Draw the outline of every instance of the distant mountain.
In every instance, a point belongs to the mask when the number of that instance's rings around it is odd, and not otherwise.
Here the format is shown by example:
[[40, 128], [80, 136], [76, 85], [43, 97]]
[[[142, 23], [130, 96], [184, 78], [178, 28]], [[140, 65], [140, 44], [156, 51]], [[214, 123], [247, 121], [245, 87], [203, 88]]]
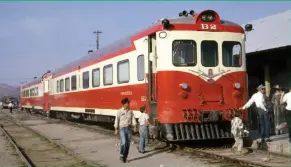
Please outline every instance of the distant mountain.
[[18, 86], [13, 86], [6, 84], [0, 84], [0, 98], [4, 97], [5, 96], [10, 96], [14, 97], [18, 99], [20, 95], [20, 87]]

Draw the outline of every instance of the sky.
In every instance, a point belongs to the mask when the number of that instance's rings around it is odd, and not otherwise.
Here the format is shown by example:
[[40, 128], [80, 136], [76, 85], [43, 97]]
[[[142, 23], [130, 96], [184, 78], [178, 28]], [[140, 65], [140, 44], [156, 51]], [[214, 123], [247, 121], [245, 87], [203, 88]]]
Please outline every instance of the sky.
[[221, 18], [242, 24], [291, 9], [290, 2], [202, 2], [4, 2], [0, 2], [0, 54], [1, 58], [0, 73], [0, 83], [5, 83], [18, 86], [21, 82], [30, 81], [35, 77], [39, 77], [48, 70], [53, 70], [86, 55], [88, 50], [96, 48], [96, 37], [92, 32], [98, 29], [103, 32], [100, 36], [100, 48], [128, 35], [130, 35], [147, 27], [160, 18], [178, 16], [178, 13], [184, 10], [188, 11], [193, 10], [198, 12], [207, 9], [211, 9], [216, 11], [220, 14]]

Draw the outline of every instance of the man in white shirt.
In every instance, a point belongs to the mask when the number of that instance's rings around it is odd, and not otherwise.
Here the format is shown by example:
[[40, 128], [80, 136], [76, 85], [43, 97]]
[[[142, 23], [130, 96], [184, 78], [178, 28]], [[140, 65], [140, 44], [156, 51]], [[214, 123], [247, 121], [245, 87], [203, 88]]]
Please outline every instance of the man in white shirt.
[[11, 115], [12, 114], [13, 106], [13, 104], [11, 100], [8, 105]]
[[3, 104], [0, 100], [0, 110], [3, 111]]
[[289, 136], [289, 141], [291, 144], [291, 88], [289, 88], [289, 92], [286, 94], [285, 95], [283, 91], [282, 90], [280, 103], [282, 104], [287, 103], [286, 110], [286, 119]]
[[271, 141], [269, 137], [270, 137], [269, 132], [270, 134], [269, 114], [269, 112], [266, 108], [266, 104], [264, 96], [265, 92], [265, 86], [261, 85], [260, 84], [257, 88], [258, 92], [252, 95], [251, 99], [249, 99], [249, 101], [240, 109], [244, 110], [248, 108], [249, 108], [254, 102], [256, 106], [256, 110], [258, 114], [260, 123], [261, 133], [261, 140], [265, 142], [265, 138], [267, 139], [266, 141]]

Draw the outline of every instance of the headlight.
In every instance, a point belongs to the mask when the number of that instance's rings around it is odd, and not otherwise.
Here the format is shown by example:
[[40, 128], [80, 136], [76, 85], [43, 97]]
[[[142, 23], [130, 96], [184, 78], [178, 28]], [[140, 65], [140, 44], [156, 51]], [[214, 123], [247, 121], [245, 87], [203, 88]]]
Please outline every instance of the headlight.
[[240, 82], [239, 84], [238, 82], [234, 84], [234, 86], [237, 90], [238, 89], [241, 87]]
[[185, 83], [181, 83], [180, 85], [182, 89], [187, 89], [188, 87], [189, 86]]
[[213, 22], [215, 19], [215, 17], [213, 13], [206, 13], [202, 15], [201, 19], [205, 22]]

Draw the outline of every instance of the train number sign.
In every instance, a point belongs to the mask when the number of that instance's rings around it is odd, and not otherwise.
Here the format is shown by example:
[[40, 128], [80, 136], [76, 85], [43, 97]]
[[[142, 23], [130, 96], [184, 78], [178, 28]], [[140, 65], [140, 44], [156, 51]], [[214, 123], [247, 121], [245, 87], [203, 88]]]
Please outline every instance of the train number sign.
[[216, 30], [217, 28], [215, 24], [201, 24], [201, 29], [206, 30], [210, 29], [211, 30]]

